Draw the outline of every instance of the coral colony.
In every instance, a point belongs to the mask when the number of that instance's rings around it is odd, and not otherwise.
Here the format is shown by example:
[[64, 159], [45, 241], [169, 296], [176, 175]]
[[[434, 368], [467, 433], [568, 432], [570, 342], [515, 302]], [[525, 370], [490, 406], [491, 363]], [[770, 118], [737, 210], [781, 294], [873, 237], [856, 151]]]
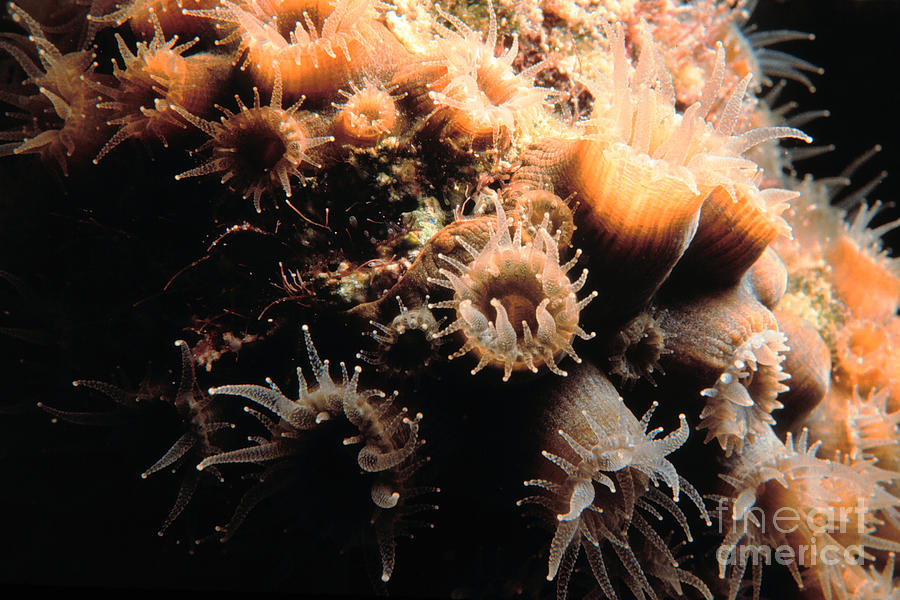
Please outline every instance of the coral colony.
[[[771, 47], [809, 36], [793, 31], [756, 31], [747, 24], [754, 4], [745, 0], [461, 3], [418, 0], [23, 0], [8, 3], [1, 34], [4, 174], [13, 170], [54, 199], [34, 207], [18, 196], [4, 212], [71, 219], [58, 244], [85, 264], [63, 273], [57, 317], [96, 303], [88, 334], [73, 320], [66, 359], [76, 389], [49, 389], [37, 400], [43, 415], [81, 435], [158, 423], [149, 414], [168, 410], [182, 428], [133, 472], [156, 483], [174, 469], [171, 511], [157, 505], [159, 532], [233, 568], [228, 549], [253, 544], [258, 570], [292, 552], [293, 590], [384, 592], [441, 597], [900, 599], [893, 556], [900, 547], [900, 263], [882, 247], [881, 236], [899, 223], [870, 226], [882, 205], [866, 199], [868, 187], [832, 206], [846, 179], [801, 178], [791, 163], [811, 154], [802, 126], [811, 117], [775, 104], [781, 79], [810, 86], [818, 67]], [[18, 303], [2, 333], [27, 345], [46, 343], [47, 331], [29, 320], [28, 273], [2, 272], [5, 292]]]

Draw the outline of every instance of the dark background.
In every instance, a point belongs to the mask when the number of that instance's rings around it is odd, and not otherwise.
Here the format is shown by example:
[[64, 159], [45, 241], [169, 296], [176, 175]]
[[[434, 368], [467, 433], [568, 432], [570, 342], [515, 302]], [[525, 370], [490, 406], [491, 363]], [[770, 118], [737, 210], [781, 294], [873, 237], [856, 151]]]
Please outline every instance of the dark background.
[[[875, 145], [880, 144], [883, 150], [860, 169], [853, 182], [859, 187], [885, 170], [889, 175], [869, 197], [870, 201], [896, 202], [900, 194], [900, 130], [897, 112], [900, 101], [900, 86], [892, 80], [897, 71], [896, 58], [900, 50], [900, 38], [892, 24], [900, 17], [900, 2], [889, 0], [799, 0], [771, 1], [761, 0], [750, 22], [758, 24], [759, 30], [790, 29], [814, 33], [816, 40], [786, 43], [772, 48], [786, 51], [824, 68], [824, 75], [810, 75], [817, 91], [812, 95], [800, 83], [790, 82], [782, 96], [783, 100], [797, 100], [801, 110], [828, 109], [832, 116], [805, 125], [803, 129], [814, 138], [814, 144], [835, 144], [835, 152], [795, 163], [798, 172], [823, 177], [837, 175], [853, 160]], [[895, 231], [887, 236], [888, 244], [896, 248], [900, 242], [900, 234]], [[900, 213], [894, 208], [881, 215], [876, 224]]]
[[[311, 585], [291, 573], [299, 559], [307, 562], [299, 571], [340, 570], [329, 563], [335, 548], [307, 547], [308, 559], [296, 558], [304, 543], [300, 538], [282, 548], [264, 535], [277, 527], [249, 529], [225, 548], [200, 551], [188, 556], [184, 542], [207, 532], [209, 522], [222, 523], [227, 513], [177, 524], [167, 538], [154, 535], [174, 498], [178, 479], [163, 472], [144, 482], [139, 476], [180, 432], [167, 418], [116, 429], [86, 429], [62, 423], [50, 428], [48, 415], [34, 409], [36, 399], [61, 406], [68, 392], [56, 384], [89, 374], [67, 374], [65, 360], [55, 357], [48, 362], [59, 365], [59, 372], [43, 372], [40, 351], [11, 344], [2, 352], [2, 404], [10, 409], [0, 416], [0, 581], [7, 585], [91, 587], [98, 591], [126, 588], [312, 591]], [[900, 104], [900, 91], [896, 84], [900, 1], [796, 0], [787, 2], [762, 1], [752, 20], [762, 30], [785, 28], [816, 33], [817, 40], [775, 46], [827, 69], [823, 76], [812, 76], [818, 92], [811, 94], [801, 84], [790, 83], [781, 98], [798, 100], [801, 110], [827, 108], [832, 115], [803, 127], [820, 144], [836, 144], [835, 152], [795, 164], [798, 172], [824, 177], [839, 174], [851, 161], [877, 143], [884, 150], [860, 170], [856, 180], [860, 186], [883, 170], [894, 172], [869, 198], [894, 202], [900, 189], [900, 141], [895, 114]], [[20, 273], [31, 263], [43, 290], [70, 275], [37, 256], [32, 259], [28, 243], [16, 244], [7, 239], [0, 246], [8, 255], [0, 258], [0, 268]], [[417, 545], [399, 544], [396, 589], [416, 590], [419, 573], [440, 571], [441, 553], [417, 556]], [[15, 299], [13, 324], [51, 328], [53, 315]], [[337, 588], [366, 592], [366, 574], [348, 573]], [[120, 356], [128, 371], [139, 373], [141, 347], [131, 356]], [[115, 316], [99, 312], [91, 317], [97, 327], [116, 327]], [[0, 195], [18, 180], [15, 172], [4, 168]], [[506, 566], [495, 556], [484, 557], [486, 571]], [[88, 330], [78, 332], [83, 349], [95, 346]], [[176, 366], [174, 349], [153, 350]], [[897, 232], [888, 238], [894, 247], [900, 246]], [[111, 364], [98, 350], [97, 364]], [[496, 590], [495, 583], [483, 581], [484, 589]], [[545, 563], [523, 567], [543, 571]], [[442, 573], [442, 578], [453, 581], [455, 573]], [[476, 451], [467, 460], [484, 460]], [[517, 526], [518, 517], [503, 522]], [[21, 229], [23, 238], [28, 235], [28, 224]], [[3, 232], [17, 229], [6, 223]], [[887, 210], [876, 223], [889, 218]]]

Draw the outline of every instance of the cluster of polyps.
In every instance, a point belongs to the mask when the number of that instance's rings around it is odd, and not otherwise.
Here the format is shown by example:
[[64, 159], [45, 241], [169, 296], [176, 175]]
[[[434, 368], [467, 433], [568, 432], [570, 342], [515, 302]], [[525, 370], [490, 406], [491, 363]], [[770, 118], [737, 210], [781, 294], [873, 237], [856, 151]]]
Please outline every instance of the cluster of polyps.
[[[746, 560], [746, 547], [777, 549], [792, 553], [794, 560], [787, 561], [787, 566], [799, 587], [804, 587], [804, 577], [798, 566], [810, 567], [806, 578], [815, 582], [824, 597], [848, 598], [843, 570], [854, 562], [846, 557], [855, 554], [857, 559], [874, 559], [865, 549], [899, 551], [900, 544], [875, 534], [877, 512], [895, 509], [900, 500], [884, 490], [884, 485], [900, 475], [874, 466], [874, 460], [832, 460], [816, 457], [822, 443], [808, 444], [808, 432], [805, 428], [795, 440], [789, 432], [783, 445], [771, 432], [760, 437], [733, 463], [730, 475], [719, 475], [733, 490], [726, 496], [711, 496], [719, 501], [719, 518], [726, 526], [726, 535], [717, 552], [720, 577], [729, 580], [729, 599], [735, 599], [748, 562], [753, 562], [753, 598], [759, 598], [762, 562]], [[844, 560], [831, 560], [836, 553], [845, 556]]]
[[[678, 568], [678, 563], [665, 543], [642, 515], [641, 510], [660, 519], [660, 511], [668, 514], [680, 525], [689, 542], [692, 538], [686, 516], [676, 503], [682, 491], [696, 505], [705, 521], [710, 522], [699, 493], [676, 470], [666, 457], [684, 444], [690, 431], [684, 414], [679, 415], [679, 429], [661, 438], [662, 428], [648, 429], [656, 403], [638, 420], [603, 374], [589, 363], [584, 363], [554, 393], [544, 420], [558, 428], [556, 432], [547, 431], [543, 456], [557, 468], [547, 471], [546, 478], [528, 480], [524, 484], [542, 489], [544, 494], [526, 498], [519, 503], [536, 504], [556, 512], [556, 529], [550, 544], [547, 580], [557, 579], [557, 598], [561, 600], [566, 596], [568, 581], [579, 552], [583, 549], [587, 555], [597, 583], [608, 598], [616, 598], [604, 557], [604, 546], [608, 543], [626, 569], [621, 574], [636, 597], [654, 596], [653, 588], [646, 576], [650, 574], [665, 582], [675, 594], [681, 595], [681, 583], [690, 584], [709, 600], [713, 597], [701, 581]], [[654, 549], [653, 569], [643, 567], [635, 552], [632, 539], [647, 539]], [[661, 479], [673, 492], [670, 497], [657, 488]]]

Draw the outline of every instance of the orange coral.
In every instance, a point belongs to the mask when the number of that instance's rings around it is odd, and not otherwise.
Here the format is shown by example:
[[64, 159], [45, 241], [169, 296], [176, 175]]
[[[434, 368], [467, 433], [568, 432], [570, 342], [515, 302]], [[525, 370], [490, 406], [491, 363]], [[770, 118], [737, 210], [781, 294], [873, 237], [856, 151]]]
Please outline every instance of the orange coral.
[[112, 112], [108, 124], [120, 127], [94, 158], [95, 164], [126, 139], [135, 138], [146, 140], [157, 137], [167, 147], [169, 137], [185, 129], [186, 125], [171, 107], [176, 104], [188, 112], [202, 115], [217, 96], [230, 71], [228, 60], [208, 54], [183, 57], [184, 52], [196, 44], [196, 39], [177, 45], [177, 35], [167, 42], [156, 13], [151, 9], [148, 15], [154, 27], [154, 34], [150, 42], [139, 42], [133, 54], [120, 36], [115, 34], [123, 67], [113, 62], [113, 74], [119, 82], [116, 87], [102, 86], [101, 91], [110, 99], [98, 104], [98, 108]]
[[[211, 33], [207, 24], [204, 20], [185, 14], [185, 10], [209, 9], [215, 6], [218, 0], [128, 0], [124, 2], [117, 2], [113, 0], [94, 0], [88, 18], [95, 26], [110, 25], [119, 26], [128, 21], [131, 30], [142, 40], [152, 40], [156, 35], [156, 26], [155, 21], [159, 21], [163, 29], [169, 31], [178, 31], [183, 39]], [[107, 5], [114, 5], [115, 9], [110, 11]]]
[[402, 119], [396, 102], [397, 98], [375, 80], [368, 77], [364, 79], [361, 87], [350, 83], [351, 93], [340, 89], [338, 93], [345, 97], [345, 103], [332, 103], [339, 111], [333, 120], [333, 131], [336, 144], [347, 144], [357, 147], [373, 147], [383, 138], [393, 134], [399, 129]]
[[795, 80], [814, 90], [812, 84], [804, 72], [822, 73], [821, 69], [799, 58], [767, 48], [772, 45], [793, 40], [812, 40], [815, 36], [802, 32], [787, 30], [765, 31], [746, 31], [746, 24], [756, 3], [750, 0], [730, 0], [726, 2], [710, 0], [688, 3], [675, 2], [668, 0], [646, 0], [639, 3], [631, 24], [636, 31], [633, 39], [643, 48], [645, 37], [639, 34], [642, 27], [648, 27], [654, 41], [664, 49], [663, 57], [674, 78], [678, 100], [687, 106], [700, 99], [704, 85], [715, 69], [715, 45], [721, 41], [726, 51], [726, 70], [723, 89], [728, 90], [735, 86], [745, 75], [752, 74], [757, 86], [761, 84], [770, 85], [772, 76]]
[[19, 131], [4, 132], [0, 139], [10, 142], [0, 145], [0, 156], [15, 154], [38, 154], [43, 161], [55, 160], [66, 175], [70, 160], [81, 164], [100, 147], [107, 136], [107, 125], [96, 105], [103, 97], [98, 93], [97, 84], [101, 78], [95, 72], [95, 54], [85, 49], [63, 54], [47, 39], [40, 25], [28, 14], [13, 3], [9, 3], [8, 8], [13, 20], [27, 29], [30, 35], [27, 40], [21, 40], [37, 49], [39, 64], [34, 62], [23, 49], [5, 40], [0, 40], [0, 48], [10, 54], [27, 74], [29, 83], [37, 87], [38, 94], [30, 95], [7, 96], [6, 99], [26, 111], [30, 121]]
[[[706, 117], [719, 89], [725, 54], [720, 46], [716, 71], [707, 83], [701, 99], [680, 115], [676, 110], [671, 78], [653, 44], [648, 42], [633, 73], [628, 68], [623, 30], [619, 27], [606, 30], [614, 63], [612, 79], [586, 83], [595, 99], [592, 117], [585, 125], [585, 134], [578, 141], [557, 143], [560, 149], [523, 168], [524, 177], [548, 182], [557, 194], [575, 194], [583, 209], [579, 223], [581, 235], [594, 249], [600, 274], [627, 282], [628, 293], [602, 299], [611, 319], [623, 320], [637, 313], [655, 293], [687, 249], [698, 226], [701, 207], [712, 192], [721, 194], [724, 207], [729, 203], [762, 215], [758, 220], [770, 226], [759, 242], [751, 241], [741, 264], [748, 268], [776, 233], [787, 229], [779, 217], [785, 202], [799, 194], [788, 190], [772, 189], [761, 191], [758, 186], [759, 166], [741, 156], [749, 149], [768, 140], [789, 137], [811, 140], [804, 133], [789, 127], [758, 128], [737, 134], [738, 119], [749, 79], [745, 78], [729, 97], [715, 126]], [[710, 225], [722, 235], [733, 235], [740, 241], [755, 236], [755, 226], [740, 228]], [[651, 262], [640, 259], [650, 254], [656, 258]], [[544, 170], [546, 174], [533, 176], [531, 172]]]
[[498, 38], [497, 24], [493, 6], [489, 1], [489, 25], [486, 37], [436, 5], [436, 10], [451, 26], [435, 25], [438, 33], [436, 58], [429, 59], [430, 67], [443, 74], [428, 85], [430, 89], [429, 96], [435, 107], [429, 118], [441, 122], [446, 135], [460, 138], [479, 148], [504, 146], [510, 143], [515, 132], [526, 130], [552, 91], [534, 85], [534, 78], [545, 65], [539, 63], [517, 73], [511, 67], [518, 54], [518, 42], [515, 37], [510, 48], [499, 55], [495, 55]]
[[836, 290], [855, 316], [882, 322], [896, 313], [900, 302], [900, 259], [889, 257], [886, 249], [882, 248], [881, 236], [900, 225], [900, 219], [874, 228], [868, 228], [869, 224], [878, 213], [882, 205], [877, 202], [870, 206], [865, 203], [860, 203], [851, 221], [830, 245], [824, 254], [832, 268], [832, 280]]
[[174, 104], [171, 108], [210, 137], [204, 146], [212, 149], [213, 157], [202, 165], [174, 177], [179, 179], [223, 172], [222, 180], [243, 191], [244, 198], [252, 196], [257, 213], [261, 210], [260, 201], [262, 194], [280, 186], [286, 196], [291, 197], [291, 176], [304, 180], [301, 169], [303, 162], [316, 167], [320, 166], [307, 151], [334, 140], [332, 136], [315, 136], [310, 134], [309, 122], [315, 115], [298, 116], [300, 102], [282, 110], [282, 84], [276, 65], [276, 78], [269, 105], [261, 106], [258, 90], [254, 87], [254, 105], [248, 108], [236, 95], [239, 110], [236, 114], [222, 108], [225, 115], [219, 123], [207, 121]]
[[790, 555], [786, 563], [798, 587], [804, 587], [800, 566], [808, 568], [807, 576], [814, 578], [826, 598], [841, 594], [843, 587], [842, 570], [864, 556], [865, 548], [896, 551], [900, 544], [874, 535], [875, 511], [896, 507], [900, 501], [880, 486], [898, 475], [872, 467], [868, 461], [839, 462], [816, 457], [820, 444], [808, 445], [808, 433], [805, 429], [795, 441], [789, 432], [784, 445], [770, 433], [761, 437], [748, 448], [727, 475], [721, 476], [732, 490], [728, 496], [717, 496], [719, 518], [727, 528], [725, 538], [717, 552], [720, 578], [728, 578], [730, 600], [736, 598], [746, 566], [751, 563], [753, 572], [753, 598], [758, 600], [763, 562], [756, 552], [777, 549]]
[[390, 54], [398, 49], [382, 47], [376, 54], [375, 47], [382, 38], [390, 45], [390, 40], [383, 27], [376, 19], [383, 5], [375, 0], [284, 0], [275, 4], [254, 2], [242, 4], [223, 0], [214, 8], [198, 10], [184, 10], [185, 14], [212, 19], [233, 26], [233, 30], [219, 43], [226, 44], [236, 41], [239, 46], [239, 55], [244, 54], [242, 69], [247, 69], [254, 83], [267, 92], [275, 87], [276, 69], [280, 70], [286, 101], [293, 102], [304, 96], [312, 102], [321, 103], [331, 98], [350, 81], [382, 62], [392, 62], [397, 59]]
[[877, 322], [864, 319], [852, 319], [841, 327], [835, 336], [835, 380], [848, 388], [859, 387], [861, 392], [866, 394], [874, 388], [897, 390], [899, 385], [898, 378], [900, 374], [900, 352], [896, 347], [900, 341], [890, 329]]
[[579, 254], [569, 263], [560, 266], [557, 245], [544, 228], [538, 230], [537, 240], [523, 244], [521, 224], [517, 224], [514, 237], [510, 237], [510, 224], [500, 203], [495, 200], [496, 224], [487, 243], [479, 250], [458, 238], [473, 259], [466, 263], [445, 255], [438, 256], [454, 269], [441, 268], [440, 273], [447, 279], [434, 281], [454, 291], [453, 300], [436, 303], [432, 307], [455, 309], [457, 318], [437, 335], [444, 336], [458, 331], [462, 332], [465, 343], [451, 358], [459, 357], [472, 350], [479, 361], [472, 374], [489, 365], [503, 368], [503, 380], [507, 381], [514, 370], [529, 369], [535, 373], [542, 364], [558, 375], [567, 375], [557, 365], [558, 358], [564, 353], [581, 362], [571, 345], [574, 337], [591, 338], [579, 325], [579, 313], [596, 295], [596, 291], [580, 301], [575, 296], [587, 279], [587, 269], [576, 282], [570, 282], [565, 273], [574, 266]]

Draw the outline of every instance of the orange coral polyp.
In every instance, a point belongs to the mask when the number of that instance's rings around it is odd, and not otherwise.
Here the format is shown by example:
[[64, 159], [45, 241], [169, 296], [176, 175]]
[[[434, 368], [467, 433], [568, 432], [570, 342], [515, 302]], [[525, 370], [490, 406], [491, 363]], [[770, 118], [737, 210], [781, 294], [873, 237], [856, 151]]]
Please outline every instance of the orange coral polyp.
[[[602, 298], [610, 319], [621, 323], [633, 317], [661, 286], [687, 248], [695, 233], [704, 201], [718, 187], [726, 200], [751, 204], [757, 210], [773, 212], [763, 217], [777, 223], [785, 201], [797, 196], [796, 192], [774, 189], [761, 192], [756, 184], [760, 169], [756, 163], [742, 156], [745, 151], [768, 140], [789, 137], [811, 141], [802, 131], [787, 127], [767, 127], [736, 133], [749, 78], [745, 78], [729, 96], [715, 125], [707, 119], [712, 104], [716, 101], [725, 68], [723, 47], [717, 47], [717, 68], [703, 90], [702, 99], [678, 114], [671, 77], [653, 43], [647, 40], [634, 71], [629, 68], [621, 25], [606, 29], [613, 60], [613, 75], [598, 82], [583, 81], [595, 100], [591, 119], [584, 124], [585, 133], [563, 152], [563, 161], [547, 170], [558, 195], [575, 194], [583, 209], [578, 225], [584, 237], [604, 259], [594, 262], [598, 269], [611, 271], [610, 276], [625, 278], [630, 295], [627, 299], [620, 291]], [[652, 254], [654, 261], [644, 260]]]
[[154, 37], [148, 42], [138, 42], [135, 52], [131, 51], [120, 36], [115, 34], [123, 66], [113, 62], [113, 74], [120, 84], [116, 87], [102, 86], [101, 91], [110, 99], [98, 104], [98, 108], [111, 112], [107, 124], [120, 127], [92, 160], [95, 164], [126, 139], [135, 138], [146, 140], [156, 138], [166, 146], [171, 135], [186, 128], [186, 123], [170, 108], [174, 103], [190, 113], [205, 112], [229, 70], [228, 63], [212, 55], [197, 55], [187, 58], [182, 55], [199, 40], [195, 39], [177, 45], [178, 35], [167, 42], [160, 22], [151, 8], [149, 15], [154, 27]]
[[[633, 74], [628, 73], [622, 29], [620, 25], [613, 31], [608, 29], [614, 60], [613, 78], [602, 87], [594, 82], [585, 82], [595, 98], [595, 108], [583, 144], [594, 144], [597, 152], [614, 151], [618, 162], [629, 160], [641, 171], [624, 180], [636, 187], [645, 184], [670, 186], [673, 192], [697, 202], [696, 196], [701, 196], [700, 203], [715, 187], [720, 187], [735, 201], [752, 202], [761, 208], [776, 207], [775, 219], [785, 207], [784, 202], [800, 194], [784, 190], [777, 200], [756, 198], [753, 194], [761, 194], [755, 180], [760, 168], [755, 162], [741, 157], [746, 151], [762, 143], [779, 138], [795, 138], [810, 142], [811, 138], [800, 130], [789, 127], [763, 127], [737, 133], [742, 107], [751, 76], [743, 78], [727, 99], [715, 125], [706, 118], [717, 98], [725, 69], [724, 49], [719, 44], [715, 71], [707, 82], [700, 99], [681, 114], [676, 112], [672, 80], [653, 43], [647, 42]], [[629, 159], [623, 147], [628, 147], [635, 156]], [[644, 178], [639, 181], [631, 181], [632, 176]]]
[[900, 225], [899, 219], [871, 229], [867, 227], [881, 208], [881, 202], [876, 202], [871, 206], [861, 203], [851, 221], [826, 249], [825, 256], [832, 268], [832, 281], [835, 288], [854, 316], [882, 322], [895, 315], [900, 304], [900, 259], [890, 257], [881, 244], [881, 236]]
[[[854, 547], [893, 551], [900, 549], [900, 543], [874, 535], [876, 511], [895, 510], [900, 500], [886, 491], [883, 486], [899, 474], [873, 467], [872, 461], [830, 460], [816, 457], [821, 443], [808, 444], [808, 432], [805, 428], [796, 439], [789, 432], [784, 445], [771, 433], [760, 437], [733, 466], [731, 473], [721, 476], [734, 490], [729, 496], [719, 496], [720, 507], [730, 506], [730, 515], [724, 519], [728, 529], [724, 539], [716, 554], [721, 579], [730, 571], [728, 600], [735, 600], [746, 565], [734, 559], [748, 546], [776, 548], [784, 544], [793, 547], [796, 557], [799, 547], [820, 549], [828, 544], [840, 550]], [[847, 562], [817, 561], [806, 565], [805, 575], [814, 577], [827, 598], [842, 590], [841, 570]], [[790, 528], [780, 527], [776, 517], [783, 508], [800, 516]], [[754, 599], [758, 598], [762, 561], [752, 562], [754, 575]], [[803, 587], [803, 579], [796, 561], [787, 561], [787, 566], [799, 587]]]
[[523, 220], [523, 235], [529, 240], [535, 239], [538, 234], [538, 230], [543, 228], [556, 240], [560, 250], [569, 247], [575, 229], [573, 213], [567, 202], [551, 192], [544, 190], [526, 190], [514, 194], [515, 208], [521, 213]]
[[329, 100], [341, 87], [364, 71], [373, 61], [373, 46], [384, 32], [376, 20], [381, 5], [373, 0], [338, 0], [333, 3], [285, 2], [263, 8], [256, 2], [244, 5], [226, 0], [222, 0], [216, 8], [184, 12], [188, 14], [205, 17], [234, 25], [235, 29], [219, 43], [239, 42], [239, 54], [246, 52], [242, 68], [248, 71], [255, 84], [265, 91], [274, 88], [276, 67], [280, 72], [284, 83], [285, 100], [294, 102], [304, 95], [311, 103]]
[[13, 20], [29, 31], [28, 38], [11, 33], [10, 38], [32, 45], [37, 51], [39, 63], [35, 63], [22, 48], [5, 40], [0, 40], [0, 48], [10, 54], [28, 76], [28, 83], [36, 86], [39, 93], [34, 95], [7, 95], [4, 99], [22, 109], [30, 121], [18, 132], [3, 132], [0, 140], [10, 140], [10, 143], [0, 145], [0, 156], [15, 154], [38, 154], [44, 161], [55, 160], [66, 175], [69, 161], [81, 162], [95, 152], [106, 136], [106, 125], [97, 108], [97, 104], [102, 98], [97, 91], [101, 77], [95, 73], [95, 54], [87, 49], [63, 54], [46, 37], [41, 27], [29, 14], [13, 3], [9, 3], [8, 10]]
[[436, 335], [440, 337], [461, 331], [465, 341], [461, 349], [451, 355], [452, 359], [473, 351], [478, 360], [472, 375], [489, 365], [503, 368], [503, 380], [507, 381], [514, 370], [528, 369], [535, 373], [542, 364], [558, 375], [567, 375], [556, 365], [560, 355], [567, 354], [577, 362], [582, 361], [571, 346], [574, 338], [590, 339], [594, 334], [588, 334], [578, 325], [580, 312], [596, 295], [596, 291], [580, 301], [575, 296], [586, 282], [587, 269], [576, 282], [570, 282], [565, 273], [573, 267], [580, 253], [570, 262], [560, 266], [557, 245], [544, 228], [538, 231], [537, 239], [528, 243], [522, 243], [522, 224], [517, 222], [513, 238], [509, 234], [510, 224], [499, 201], [495, 200], [497, 221], [490, 238], [483, 248], [477, 250], [458, 236], [457, 240], [473, 258], [468, 264], [442, 254], [437, 256], [454, 269], [439, 269], [445, 280], [428, 279], [454, 291], [453, 300], [436, 303], [428, 307], [456, 309], [457, 319]]
[[256, 211], [261, 212], [260, 199], [263, 193], [281, 188], [287, 198], [291, 196], [290, 176], [303, 180], [302, 165], [320, 166], [307, 151], [333, 140], [332, 136], [311, 136], [308, 122], [317, 115], [297, 116], [301, 101], [282, 110], [282, 87], [278, 70], [269, 106], [261, 106], [258, 89], [254, 88], [254, 103], [252, 107], [245, 106], [239, 96], [235, 96], [240, 111], [236, 113], [222, 109], [225, 115], [219, 123], [207, 121], [188, 112], [180, 106], [173, 105], [172, 109], [212, 138], [202, 147], [212, 147], [212, 158], [200, 166], [175, 176], [175, 180], [222, 172], [222, 182], [243, 190], [244, 199], [252, 195]]
[[858, 385], [861, 393], [867, 393], [874, 388], [892, 388], [897, 385], [898, 379], [896, 346], [898, 342], [880, 322], [862, 319], [854, 319], [849, 321], [837, 332], [834, 351], [836, 356], [835, 371], [834, 375], [837, 381], [850, 388]]
[[362, 87], [351, 84], [352, 94], [342, 90], [338, 92], [346, 98], [346, 103], [333, 105], [341, 110], [336, 116], [334, 122], [334, 134], [337, 144], [348, 144], [359, 147], [369, 147], [377, 145], [380, 140], [396, 131], [400, 123], [400, 114], [394, 98], [388, 91], [370, 79], [366, 79]]
[[132, 0], [129, 2], [119, 3], [115, 10], [104, 15], [88, 14], [88, 20], [99, 25], [119, 26], [127, 22], [135, 35], [144, 40], [151, 40], [156, 34], [156, 27], [154, 21], [158, 20], [165, 30], [178, 31], [182, 37], [190, 37], [204, 31], [206, 25], [183, 11], [213, 8], [219, 0]]
[[495, 54], [498, 31], [493, 5], [489, 2], [489, 27], [486, 38], [457, 18], [436, 7], [439, 14], [451, 26], [435, 25], [437, 32], [438, 57], [430, 61], [440, 66], [441, 77], [429, 84], [429, 96], [435, 107], [431, 116], [443, 121], [445, 134], [462, 138], [475, 147], [502, 146], [508, 144], [517, 132], [527, 128], [553, 90], [534, 86], [534, 78], [544, 65], [539, 63], [517, 73], [513, 71], [512, 64], [518, 54], [518, 42], [515, 36], [508, 51]]

